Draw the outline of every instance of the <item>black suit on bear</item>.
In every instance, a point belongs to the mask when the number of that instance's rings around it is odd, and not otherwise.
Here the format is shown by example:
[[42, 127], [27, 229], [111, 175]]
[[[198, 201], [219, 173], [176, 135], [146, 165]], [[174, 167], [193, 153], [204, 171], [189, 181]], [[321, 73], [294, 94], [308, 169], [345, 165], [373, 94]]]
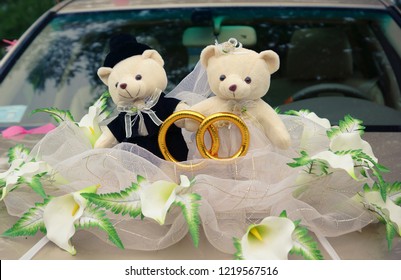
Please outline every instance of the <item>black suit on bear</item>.
[[[127, 139], [125, 129], [125, 112], [121, 112], [113, 121], [108, 124], [108, 127], [118, 142], [127, 142], [135, 144], [144, 148], [161, 158], [164, 158], [160, 150], [158, 143], [158, 134], [161, 126], [156, 125], [147, 114], [143, 114], [145, 125], [148, 132], [147, 136], [139, 135], [138, 129], [139, 127], [139, 118], [132, 127], [132, 136]], [[181, 129], [174, 125], [172, 125], [169, 129], [166, 136], [166, 143], [171, 154], [179, 161], [183, 161], [187, 160], [188, 150], [187, 146], [182, 134]], [[155, 113], [159, 119], [163, 121], [173, 113], [180, 100], [172, 98], [166, 98], [164, 93], [162, 93], [157, 103], [151, 108]]]

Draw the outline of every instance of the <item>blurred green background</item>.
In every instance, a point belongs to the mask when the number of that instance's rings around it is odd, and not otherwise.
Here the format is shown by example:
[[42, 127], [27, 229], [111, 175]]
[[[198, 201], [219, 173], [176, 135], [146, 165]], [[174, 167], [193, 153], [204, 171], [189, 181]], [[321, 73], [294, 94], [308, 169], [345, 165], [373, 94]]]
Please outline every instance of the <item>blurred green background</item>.
[[45, 12], [60, 1], [58, 0], [1, 0], [0, 3], [0, 58], [4, 56], [6, 52], [5, 48], [9, 45], [3, 42], [3, 39], [11, 40], [18, 39], [31, 24]]

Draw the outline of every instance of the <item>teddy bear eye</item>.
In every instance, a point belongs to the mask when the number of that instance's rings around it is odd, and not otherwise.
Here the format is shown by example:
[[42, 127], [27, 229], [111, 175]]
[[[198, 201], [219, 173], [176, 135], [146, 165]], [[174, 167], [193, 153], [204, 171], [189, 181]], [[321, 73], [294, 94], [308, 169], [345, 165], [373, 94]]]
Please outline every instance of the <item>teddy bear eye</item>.
[[118, 86], [118, 81], [115, 85], [116, 89]]
[[250, 77], [247, 77], [243, 80], [248, 84], [250, 84], [252, 80]]
[[224, 74], [219, 77], [220, 81], [224, 81], [226, 78], [226, 76]]
[[141, 80], [142, 78], [143, 77], [139, 74], [135, 76], [136, 81], [137, 80]]

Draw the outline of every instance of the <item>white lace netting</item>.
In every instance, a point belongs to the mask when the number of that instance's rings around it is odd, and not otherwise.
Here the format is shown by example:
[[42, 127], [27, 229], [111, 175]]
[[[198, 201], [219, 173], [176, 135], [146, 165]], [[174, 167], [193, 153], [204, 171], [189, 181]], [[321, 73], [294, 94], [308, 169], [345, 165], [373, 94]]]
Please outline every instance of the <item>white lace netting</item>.
[[[173, 163], [163, 160], [134, 144], [123, 143], [108, 149], [92, 149], [85, 137], [77, 126], [66, 122], [48, 134], [32, 149], [31, 156], [45, 161], [71, 183], [58, 187], [46, 184], [46, 194], [53, 196], [57, 196], [72, 192], [94, 184], [101, 184], [98, 193], [117, 192], [130, 186], [136, 179], [137, 174], [146, 177], [150, 182], [163, 179], [178, 182], [181, 173], [197, 180], [191, 191], [201, 195], [200, 218], [203, 229], [209, 242], [218, 249], [227, 253], [234, 253], [233, 237], [241, 238], [249, 225], [257, 222], [269, 215], [278, 215], [285, 209], [289, 218], [295, 220], [300, 219], [310, 230], [325, 236], [337, 236], [358, 230], [372, 222], [374, 218], [363, 206], [352, 199], [366, 182], [370, 183], [370, 178], [359, 181], [354, 180], [342, 169], [324, 177], [310, 177], [304, 178], [302, 168], [292, 168], [287, 165], [293, 158], [298, 157], [301, 149], [313, 154], [327, 149], [329, 142], [324, 128], [306, 118], [293, 116], [280, 116], [291, 134], [292, 146], [287, 150], [278, 150], [268, 143], [263, 147], [251, 150], [247, 155], [231, 161], [195, 160], [186, 163], [194, 164], [200, 161], [204, 162], [201, 168], [182, 170]], [[161, 226], [150, 219], [133, 219], [127, 216], [109, 215], [126, 249], [157, 250], [171, 246], [183, 238], [188, 232], [186, 223], [179, 208], [175, 207], [168, 214], [165, 225]], [[5, 199], [8, 212], [12, 215], [20, 216], [42, 198], [26, 187], [20, 187], [8, 195]], [[305, 130], [309, 131], [309, 141], [305, 144], [302, 139]], [[107, 242], [107, 235], [95, 231], [100, 238]]]
[[176, 98], [185, 102], [191, 106], [213, 95], [209, 86], [208, 81], [207, 74], [205, 69], [199, 61], [190, 73], [171, 91], [165, 96], [168, 97]]

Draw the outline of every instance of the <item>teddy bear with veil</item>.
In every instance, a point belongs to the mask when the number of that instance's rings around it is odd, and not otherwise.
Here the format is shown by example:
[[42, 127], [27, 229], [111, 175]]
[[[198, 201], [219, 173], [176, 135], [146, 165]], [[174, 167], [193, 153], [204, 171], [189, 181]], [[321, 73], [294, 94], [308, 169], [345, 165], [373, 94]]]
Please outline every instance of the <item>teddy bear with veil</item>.
[[[200, 63], [196, 66], [201, 69], [194, 70], [193, 74], [198, 73], [201, 80], [203, 75], [208, 78], [196, 82], [208, 85], [213, 96], [196, 103], [188, 109], [208, 116], [218, 112], [223, 112], [235, 114], [245, 121], [250, 131], [250, 150], [269, 146], [284, 150], [290, 147], [291, 139], [286, 127], [273, 108], [261, 99], [268, 92], [270, 84], [270, 76], [279, 69], [279, 57], [275, 52], [268, 50], [258, 53], [252, 50], [244, 48], [233, 38], [224, 43], [208, 46], [202, 50], [200, 57]], [[220, 139], [222, 143], [219, 152], [220, 157], [227, 158], [238, 145], [239, 136], [236, 127], [220, 122], [219, 127]], [[194, 85], [189, 84], [185, 85], [185, 80], [177, 87], [168, 96], [181, 96], [186, 102], [192, 103], [187, 99], [194, 95], [182, 96], [186, 86], [191, 90]], [[197, 130], [199, 124], [191, 120], [185, 120], [185, 129], [193, 132]], [[201, 71], [205, 71], [204, 75]]]

